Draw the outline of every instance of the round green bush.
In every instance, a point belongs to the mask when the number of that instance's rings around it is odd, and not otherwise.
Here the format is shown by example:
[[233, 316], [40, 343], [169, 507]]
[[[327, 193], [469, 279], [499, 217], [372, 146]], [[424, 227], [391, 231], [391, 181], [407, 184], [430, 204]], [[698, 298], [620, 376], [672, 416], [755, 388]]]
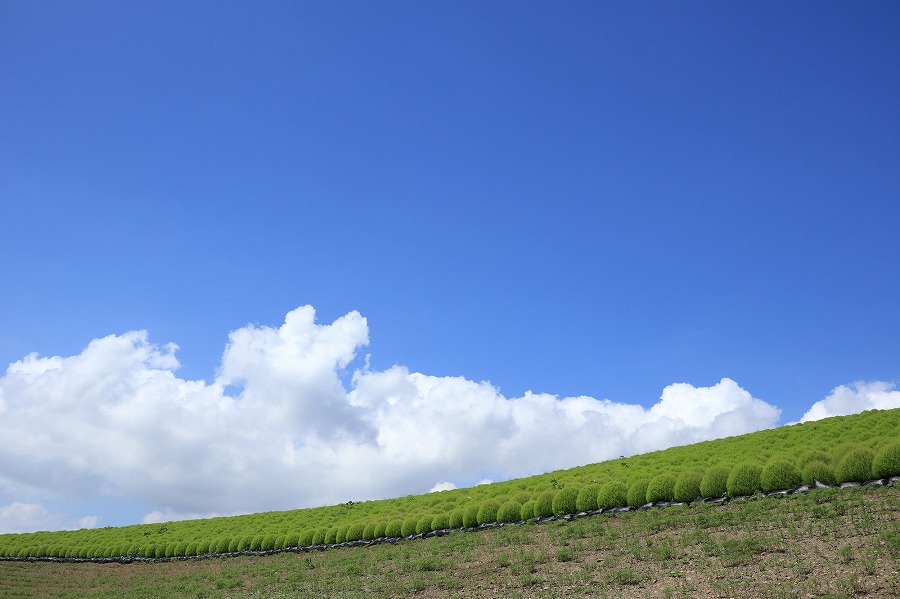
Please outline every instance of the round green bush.
[[478, 514], [480, 507], [480, 505], [476, 503], [471, 503], [465, 506], [463, 514], [463, 526], [467, 528], [475, 528], [478, 524]]
[[620, 507], [625, 507], [628, 503], [627, 494], [628, 496], [628, 487], [624, 482], [618, 481], [613, 481], [603, 484], [600, 488], [597, 499], [598, 508], [603, 509], [610, 509]]
[[402, 534], [403, 521], [399, 520], [391, 520], [386, 526], [385, 532], [385, 536], [393, 538], [404, 536]]
[[589, 484], [582, 488], [578, 493], [576, 501], [576, 509], [580, 512], [585, 512], [595, 510], [598, 508], [598, 504], [597, 500], [600, 488], [599, 485], [593, 484]]
[[170, 558], [175, 556], [175, 550], [177, 546], [176, 542], [171, 542], [166, 545], [165, 550], [164, 557]]
[[434, 519], [434, 515], [427, 515], [420, 517], [416, 525], [415, 534], [423, 534], [431, 532], [433, 530], [432, 523]]
[[552, 506], [555, 495], [554, 491], [545, 491], [539, 495], [535, 501], [534, 512], [535, 517], [539, 517], [541, 518], [548, 517], [553, 515], [553, 508]]
[[262, 538], [260, 545], [260, 550], [265, 551], [269, 551], [274, 549], [275, 541], [276, 539], [274, 535], [268, 535]]
[[253, 538], [249, 536], [238, 538], [234, 538], [229, 544], [227, 550], [229, 552], [247, 551], [251, 550], [251, 547]]
[[378, 538], [375, 533], [376, 529], [376, 522], [369, 522], [364, 527], [362, 536], [362, 540], [370, 541]]
[[274, 547], [275, 550], [280, 550], [286, 547], [286, 535], [278, 535], [275, 540]]
[[464, 509], [459, 508], [452, 511], [449, 516], [449, 527], [453, 529], [458, 529], [464, 527]]
[[792, 490], [802, 485], [802, 477], [791, 462], [783, 459], [774, 459], [766, 464], [763, 468], [760, 474], [760, 482], [763, 492], [769, 492], [783, 490]]
[[497, 522], [497, 515], [500, 505], [496, 500], [491, 499], [484, 502], [480, 505], [476, 518], [476, 520], [479, 525], [489, 523]]
[[673, 474], [664, 473], [658, 475], [651, 479], [648, 485], [646, 493], [646, 502], [672, 501], [674, 494], [674, 487], [676, 483], [676, 478]]
[[357, 541], [363, 539], [363, 535], [365, 528], [365, 524], [361, 522], [358, 522], [350, 525], [346, 533], [345, 540], [348, 541]]
[[578, 493], [570, 487], [566, 487], [556, 493], [551, 503], [552, 512], [554, 516], [561, 516], [577, 513], [577, 499]]
[[505, 523], [509, 523], [518, 522], [521, 518], [522, 504], [515, 499], [510, 499], [502, 504], [499, 509], [497, 515], [497, 521]]
[[801, 453], [796, 462], [796, 466], [801, 472], [806, 465], [812, 462], [819, 461], [828, 464], [831, 460], [831, 456], [825, 451], [818, 449], [811, 449]]
[[532, 498], [531, 493], [524, 491], [519, 491], [512, 497], [515, 499], [521, 504], [523, 504]]
[[286, 535], [284, 547], [296, 547], [300, 546], [300, 540], [301, 534], [305, 531], [291, 531]]
[[761, 468], [758, 464], [749, 462], [743, 462], [732, 469], [729, 475], [726, 485], [728, 495], [732, 497], [748, 496], [757, 493], [760, 489], [760, 480]]
[[416, 528], [418, 524], [418, 518], [414, 517], [410, 517], [403, 520], [401, 528], [401, 536], [406, 537], [416, 534]]
[[836, 478], [833, 470], [825, 461], [812, 461], [805, 465], [801, 473], [801, 478], [804, 485], [813, 485], [816, 479], [825, 484], [832, 485], [836, 484]]
[[703, 475], [698, 472], [685, 472], [678, 475], [674, 488], [674, 501], [686, 503], [696, 500], [701, 495], [700, 490], [700, 485], [703, 479]]
[[522, 504], [520, 515], [522, 521], [529, 520], [535, 517], [535, 500], [530, 499]]
[[850, 442], [848, 443], [843, 443], [832, 450], [830, 463], [834, 465], [836, 471], [837, 470], [837, 466], [846, 455], [855, 450], [867, 448], [866, 446], [855, 442]]
[[706, 471], [700, 484], [700, 493], [702, 497], [709, 499], [723, 497], [727, 492], [727, 481], [730, 474], [730, 468], [723, 466], [716, 466]]
[[450, 528], [449, 519], [449, 515], [445, 513], [435, 515], [433, 519], [431, 525], [433, 531], [442, 530]]
[[324, 544], [328, 529], [323, 527], [319, 527], [314, 530], [312, 545], [320, 545]]
[[342, 543], [346, 541], [346, 534], [349, 529], [349, 525], [338, 525], [335, 535], [334, 543]]
[[849, 482], [864, 482], [873, 478], [872, 469], [875, 456], [874, 452], [870, 449], [865, 447], [861, 447], [852, 449], [843, 456], [835, 469], [836, 478], [838, 483]]
[[649, 479], [641, 478], [631, 482], [628, 488], [627, 495], [627, 504], [631, 507], [640, 507], [646, 503], [646, 494], [649, 483]]
[[874, 459], [872, 465], [872, 472], [875, 478], [881, 479], [896, 476], [900, 476], [900, 442], [895, 442], [885, 446], [879, 450]]
[[306, 547], [310, 546], [314, 544], [313, 538], [315, 533], [315, 529], [302, 529], [297, 536], [296, 546], [301, 547]]
[[328, 545], [334, 544], [338, 542], [337, 540], [339, 528], [338, 526], [333, 526], [327, 530], [324, 543]]

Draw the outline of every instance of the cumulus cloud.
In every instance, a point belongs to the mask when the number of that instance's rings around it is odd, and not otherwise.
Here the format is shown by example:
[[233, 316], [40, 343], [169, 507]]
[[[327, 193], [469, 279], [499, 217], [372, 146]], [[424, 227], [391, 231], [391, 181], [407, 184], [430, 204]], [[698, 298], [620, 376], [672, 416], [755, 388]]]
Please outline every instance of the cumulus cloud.
[[858, 381], [849, 386], [842, 385], [837, 387], [824, 399], [815, 403], [801, 418], [801, 422], [813, 421], [829, 417], [853, 414], [872, 409], [890, 409], [900, 407], [900, 391], [896, 390], [894, 384], [880, 381], [870, 382], [864, 382]]
[[85, 516], [73, 520], [57, 513], [53, 513], [40, 503], [26, 503], [17, 501], [5, 506], [0, 506], [0, 532], [8, 533], [31, 532], [38, 530], [54, 530], [92, 528], [96, 527], [98, 520], [98, 516]]
[[[726, 378], [707, 388], [680, 383], [665, 387], [658, 402], [649, 408], [602, 399], [529, 393], [510, 399], [489, 383], [458, 377], [434, 377], [396, 366], [380, 371], [346, 369], [369, 339], [367, 321], [354, 311], [328, 324], [317, 324], [313, 307], [305, 306], [288, 313], [281, 327], [249, 325], [230, 333], [216, 378], [211, 383], [178, 378], [177, 345], [153, 345], [143, 330], [94, 340], [78, 355], [67, 357], [30, 355], [10, 365], [0, 383], [0, 494], [26, 504], [42, 500], [121, 501], [147, 508], [145, 522], [299, 507], [425, 492], [522, 476], [776, 426], [780, 411]], [[26, 509], [9, 507], [11, 515], [0, 521], [0, 529], [13, 529], [13, 515]]]

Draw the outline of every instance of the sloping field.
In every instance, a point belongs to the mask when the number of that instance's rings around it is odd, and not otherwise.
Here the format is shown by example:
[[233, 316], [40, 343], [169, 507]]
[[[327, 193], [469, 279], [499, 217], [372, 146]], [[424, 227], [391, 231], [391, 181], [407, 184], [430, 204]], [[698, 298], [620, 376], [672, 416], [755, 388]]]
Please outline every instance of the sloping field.
[[[647, 590], [715, 595], [719, 584], [732, 596], [745, 588], [774, 593], [795, 586], [826, 594], [893, 593], [896, 583], [898, 544], [898, 484], [900, 472], [900, 409], [830, 419], [697, 444], [502, 483], [417, 496], [292, 511], [116, 528], [0, 535], [0, 596], [273, 596], [311, 593], [329, 596], [375, 594], [390, 596], [406, 593], [480, 595], [523, 593], [530, 596], [586, 593], [600, 586], [617, 595]], [[806, 487], [874, 480], [885, 486], [806, 491]], [[764, 498], [763, 493], [799, 487], [806, 492]], [[271, 552], [264, 556], [212, 557], [250, 551]], [[111, 559], [141, 563], [94, 563], [79, 561]], [[568, 519], [537, 526], [552, 515]], [[529, 524], [489, 529], [500, 524], [524, 521]], [[76, 564], [27, 560], [79, 560]], [[449, 531], [480, 528], [476, 534]]]
[[827, 490], [718, 505], [707, 503], [596, 516], [541, 525], [516, 526], [359, 548], [355, 547], [257, 557], [230, 557], [150, 563], [119, 564], [24, 562], [0, 562], [0, 597], [122, 598], [179, 597], [233, 598], [244, 597], [662, 597], [900, 597], [900, 488], [893, 486]]

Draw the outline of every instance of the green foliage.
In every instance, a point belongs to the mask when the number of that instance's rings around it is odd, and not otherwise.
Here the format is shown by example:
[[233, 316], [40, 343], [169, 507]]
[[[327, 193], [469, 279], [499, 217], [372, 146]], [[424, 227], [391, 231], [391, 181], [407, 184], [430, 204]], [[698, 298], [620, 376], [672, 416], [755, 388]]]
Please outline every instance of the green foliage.
[[783, 459], [774, 459], [765, 465], [760, 474], [760, 482], [763, 492], [769, 492], [779, 490], [786, 490], [798, 488], [802, 483], [802, 477], [791, 462]]
[[383, 521], [379, 521], [375, 523], [374, 530], [374, 538], [381, 538], [387, 536], [386, 532], [387, 522]]
[[875, 478], [886, 478], [894, 476], [900, 476], [900, 442], [894, 442], [886, 445], [878, 452], [873, 461], [872, 466], [872, 472]]
[[401, 528], [401, 536], [405, 537], [416, 534], [416, 528], [418, 524], [418, 518], [414, 517], [410, 517], [403, 520]]
[[761, 467], [758, 464], [750, 462], [744, 462], [736, 466], [730, 473], [726, 485], [728, 494], [732, 497], [747, 496], [755, 494], [761, 489], [760, 482]]
[[645, 478], [641, 478], [631, 482], [628, 488], [627, 495], [627, 504], [631, 507], [639, 507], [646, 503], [646, 495], [650, 480]]
[[345, 524], [337, 527], [334, 542], [337, 543], [342, 543], [346, 541], [346, 535], [349, 529], [349, 525]]
[[478, 503], [470, 503], [464, 508], [463, 517], [463, 526], [467, 528], [475, 528], [478, 524], [478, 514], [480, 507]]
[[823, 461], [812, 461], [805, 465], [801, 473], [801, 478], [804, 485], [813, 485], [816, 480], [826, 484], [832, 485], [836, 483], [836, 478], [833, 470], [828, 464]]
[[404, 536], [402, 535], [403, 521], [401, 520], [391, 520], [387, 525], [385, 531], [385, 536], [393, 538]]
[[[464, 526], [464, 511], [461, 507], [450, 512], [449, 519], [449, 527], [455, 529], [460, 528]], [[477, 511], [476, 514], [477, 517]]]
[[525, 502], [522, 505], [520, 513], [521, 520], [529, 520], [535, 517], [535, 506], [536, 500], [530, 499]]
[[716, 498], [723, 497], [727, 492], [727, 481], [730, 474], [730, 468], [723, 466], [715, 466], [705, 472], [700, 484], [700, 493], [703, 498]]
[[306, 547], [311, 546], [315, 544], [313, 539], [315, 533], [315, 529], [303, 529], [297, 536], [296, 545], [300, 547]]
[[365, 528], [365, 524], [361, 522], [357, 522], [349, 526], [345, 538], [346, 541], [357, 541], [363, 539], [363, 535]]
[[624, 482], [620, 481], [613, 481], [605, 483], [601, 486], [598, 495], [597, 501], [599, 509], [610, 509], [618, 507], [623, 507], [628, 505], [628, 488]]
[[441, 513], [443, 514], [438, 514], [433, 517], [431, 525], [432, 530], [442, 530], [450, 528], [449, 519], [449, 515], [445, 513]]
[[817, 461], [826, 463], [827, 464], [831, 461], [831, 457], [828, 452], [818, 449], [812, 449], [805, 451], [797, 458], [796, 465], [797, 468], [802, 471], [808, 463]]
[[415, 534], [423, 534], [433, 531], [432, 524], [434, 519], [434, 515], [426, 515], [419, 518], [415, 530]]
[[646, 502], [671, 501], [674, 497], [674, 489], [676, 482], [676, 478], [673, 474], [664, 473], [656, 476], [649, 482], [646, 493]]
[[690, 502], [700, 497], [700, 485], [703, 479], [703, 474], [696, 472], [685, 472], [678, 475], [674, 488], [674, 500], [680, 502]]
[[477, 515], [477, 522], [479, 525], [489, 523], [497, 522], [497, 515], [500, 505], [496, 500], [491, 499], [483, 502], [479, 508]]
[[589, 484], [582, 488], [578, 493], [576, 501], [576, 507], [577, 511], [587, 511], [596, 510], [598, 506], [597, 500], [600, 488], [599, 485], [593, 484]]
[[554, 497], [551, 504], [553, 515], [558, 516], [563, 516], [569, 514], [573, 514], [577, 512], [577, 492], [569, 486], [560, 490]]
[[314, 530], [312, 545], [320, 545], [324, 544], [327, 535], [328, 529], [323, 527], [319, 527]]
[[874, 452], [870, 449], [866, 447], [859, 447], [850, 450], [841, 458], [835, 470], [836, 479], [838, 483], [849, 482], [863, 482], [869, 480], [873, 477], [872, 468], [875, 456]]
[[501, 505], [497, 513], [497, 521], [507, 523], [511, 523], [519, 521], [521, 518], [522, 504], [515, 499], [510, 499]]
[[540, 494], [535, 501], [534, 512], [535, 517], [548, 517], [553, 515], [553, 501], [556, 493], [552, 491], [547, 491]]
[[329, 545], [336, 543], [337, 531], [337, 527], [332, 527], [326, 530], [324, 540], [324, 544]]

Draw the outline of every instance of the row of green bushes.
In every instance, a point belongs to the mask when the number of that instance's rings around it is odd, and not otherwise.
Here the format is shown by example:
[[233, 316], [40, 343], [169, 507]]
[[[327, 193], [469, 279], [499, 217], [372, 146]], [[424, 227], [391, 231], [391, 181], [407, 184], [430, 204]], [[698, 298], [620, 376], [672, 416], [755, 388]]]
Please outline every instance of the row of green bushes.
[[652, 501], [690, 501], [698, 497], [737, 496], [810, 484], [815, 479], [830, 484], [900, 475], [900, 408], [828, 419], [664, 450], [495, 484], [422, 495], [279, 512], [206, 519], [154, 525], [137, 525], [115, 528], [0, 535], [0, 556], [34, 555], [110, 557], [133, 556], [161, 557], [289, 547], [412, 534], [497, 521], [508, 522], [602, 508], [640, 505]]
[[858, 482], [900, 475], [900, 441], [886, 446], [877, 454], [865, 446], [847, 448], [834, 470], [828, 463], [826, 455], [819, 450], [808, 450], [794, 462], [785, 457], [775, 457], [763, 466], [753, 462], [744, 462], [732, 468], [716, 466], [705, 473], [687, 472], [676, 475], [664, 473], [651, 478], [638, 478], [629, 484], [619, 481], [587, 485], [578, 489], [571, 487], [541, 493], [530, 499], [527, 493], [473, 503], [450, 512], [326, 527], [318, 527], [281, 535], [250, 535], [206, 541], [83, 546], [73, 547], [43, 545], [18, 548], [14, 556], [4, 552], [4, 557], [46, 557], [105, 558], [125, 556], [153, 558], [164, 558], [247, 551], [263, 551], [374, 539], [382, 537], [403, 537], [451, 528], [470, 528], [497, 522], [510, 523], [551, 516], [561, 516], [600, 509], [636, 507], [653, 502], [690, 502], [702, 498], [736, 497], [795, 488], [818, 480], [825, 483]]

